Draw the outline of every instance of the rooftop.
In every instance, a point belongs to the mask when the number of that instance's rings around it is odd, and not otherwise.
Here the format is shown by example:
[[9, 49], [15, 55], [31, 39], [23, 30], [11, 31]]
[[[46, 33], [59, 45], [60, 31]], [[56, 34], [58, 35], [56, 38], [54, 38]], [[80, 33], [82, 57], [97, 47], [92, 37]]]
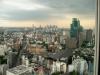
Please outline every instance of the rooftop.
[[71, 56], [72, 56], [73, 52], [73, 49], [67, 49], [59, 52], [53, 53], [48, 53], [48, 57], [56, 60], [58, 59], [67, 58]]
[[30, 70], [32, 69], [29, 67], [23, 66], [25, 65], [21, 65], [16, 67], [15, 67], [8, 70], [10, 72], [16, 74], [20, 74]]

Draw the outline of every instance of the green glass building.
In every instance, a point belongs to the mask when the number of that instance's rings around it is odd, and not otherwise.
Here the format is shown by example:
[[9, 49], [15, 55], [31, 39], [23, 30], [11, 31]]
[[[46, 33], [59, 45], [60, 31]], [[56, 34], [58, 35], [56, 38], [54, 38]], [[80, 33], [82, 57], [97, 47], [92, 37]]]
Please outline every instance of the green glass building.
[[83, 31], [83, 27], [80, 25], [80, 21], [76, 18], [73, 18], [72, 21], [70, 32], [70, 37], [73, 38], [77, 38], [80, 31], [81, 33]]

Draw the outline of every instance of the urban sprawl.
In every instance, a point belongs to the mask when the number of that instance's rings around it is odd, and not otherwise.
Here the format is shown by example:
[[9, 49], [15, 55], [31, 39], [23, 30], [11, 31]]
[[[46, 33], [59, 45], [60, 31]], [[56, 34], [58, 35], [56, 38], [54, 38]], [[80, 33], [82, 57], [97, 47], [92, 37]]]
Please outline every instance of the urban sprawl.
[[84, 29], [80, 24], [80, 20], [76, 18], [73, 18], [71, 23], [70, 28], [60, 28], [56, 26], [58, 25], [49, 25], [42, 27], [44, 26], [35, 27], [35, 25], [32, 26], [34, 27], [13, 28], [1, 27], [0, 30], [0, 75], [93, 75], [94, 60], [94, 56], [95, 48], [94, 50], [95, 44], [95, 34], [93, 29]]

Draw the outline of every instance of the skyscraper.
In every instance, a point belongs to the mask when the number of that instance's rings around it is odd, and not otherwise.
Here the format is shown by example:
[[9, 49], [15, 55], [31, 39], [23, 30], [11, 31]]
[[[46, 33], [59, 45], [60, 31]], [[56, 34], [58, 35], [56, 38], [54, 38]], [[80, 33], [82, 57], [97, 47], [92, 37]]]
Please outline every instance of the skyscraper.
[[74, 38], [72, 37], [77, 38], [79, 33], [79, 32], [83, 31], [83, 29], [81, 25], [80, 26], [80, 22], [77, 18], [73, 18], [70, 31], [70, 37]]
[[86, 41], [90, 42], [92, 39], [92, 34], [93, 30], [92, 29], [88, 29], [87, 31], [86, 29]]
[[70, 31], [70, 36], [71, 38], [75, 38], [77, 41], [76, 45], [77, 43], [77, 47], [79, 47], [79, 41], [80, 43], [79, 36], [80, 32], [84, 31], [83, 30], [83, 28], [80, 24], [80, 22], [77, 18], [73, 18]]
[[9, 51], [8, 53], [7, 60], [7, 64], [9, 68], [15, 67], [16, 65], [17, 52], [15, 52]]

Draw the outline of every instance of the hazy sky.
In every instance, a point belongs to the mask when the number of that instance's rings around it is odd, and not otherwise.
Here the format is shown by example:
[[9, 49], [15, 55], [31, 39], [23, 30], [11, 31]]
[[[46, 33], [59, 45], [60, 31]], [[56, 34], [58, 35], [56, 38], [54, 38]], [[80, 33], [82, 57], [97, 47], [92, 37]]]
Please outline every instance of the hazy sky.
[[35, 26], [43, 25], [43, 26], [48, 24], [52, 24], [57, 25], [60, 27], [67, 27], [69, 28], [72, 21], [73, 20], [71, 19], [75, 17], [80, 19], [80, 21], [81, 25], [85, 27], [86, 28], [93, 28], [95, 25], [95, 17], [96, 13], [95, 15], [96, 5], [96, 0], [0, 0], [0, 26], [7, 27], [5, 26], [9, 27], [7, 26], [14, 27], [23, 27], [32, 26], [32, 24], [37, 25]]

